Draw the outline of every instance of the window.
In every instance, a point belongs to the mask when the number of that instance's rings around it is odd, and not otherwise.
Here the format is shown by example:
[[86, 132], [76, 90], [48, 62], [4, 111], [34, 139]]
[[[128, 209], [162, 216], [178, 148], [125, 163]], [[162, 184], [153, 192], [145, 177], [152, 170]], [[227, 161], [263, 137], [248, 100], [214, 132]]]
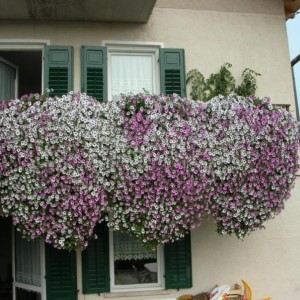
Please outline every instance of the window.
[[28, 241], [21, 237], [20, 233], [16, 231], [15, 236], [16, 258], [15, 260], [16, 270], [15, 272], [16, 282], [24, 284], [36, 286], [41, 287], [41, 275], [40, 252], [40, 240], [36, 240]]
[[[185, 82], [185, 70], [184, 49], [168, 49], [162, 48], [158, 45], [149, 45], [141, 46], [134, 44], [130, 46], [127, 44], [117, 44], [107, 43], [107, 47], [93, 46], [81, 46], [81, 90], [89, 95], [95, 97], [98, 101], [117, 99], [120, 93], [133, 93], [146, 91], [156, 93], [170, 94], [175, 93], [183, 97], [186, 95]], [[52, 85], [46, 82], [46, 87], [55, 88], [56, 83], [53, 81]], [[69, 66], [69, 77], [72, 72], [71, 66]], [[46, 75], [48, 67], [50, 66], [46, 66]]]
[[145, 248], [143, 244], [127, 234], [122, 232], [110, 232], [110, 253], [112, 253], [110, 263], [111, 281], [111, 286], [112, 290], [119, 290], [137, 289], [146, 288], [144, 289], [162, 288], [162, 280], [161, 276], [162, 264], [162, 247], [159, 246], [154, 249]]
[[18, 297], [22, 298], [30, 295], [31, 299], [37, 300], [41, 299], [43, 293], [42, 272], [42, 263], [41, 254], [44, 250], [43, 244], [41, 240], [34, 240], [28, 241], [23, 238], [20, 233], [15, 230], [15, 237], [14, 241], [15, 251], [15, 268], [14, 273], [15, 280], [14, 285], [16, 289], [16, 293]]
[[[130, 238], [126, 234], [110, 232], [105, 222], [103, 222], [95, 227], [94, 232], [98, 237], [98, 239], [89, 241], [89, 245], [82, 253], [83, 285], [83, 293], [99, 293], [112, 291], [141, 290], [149, 290], [166, 288], [171, 289], [188, 288], [192, 286], [192, 281], [190, 235], [179, 241], [161, 246], [155, 251], [150, 251], [143, 248], [141, 244]], [[129, 243], [126, 245], [122, 242], [126, 239]], [[135, 255], [135, 249], [139, 249]], [[117, 244], [116, 249], [112, 248]]]
[[160, 93], [159, 82], [159, 67], [158, 63], [159, 57], [159, 47], [144, 47], [132, 45], [133, 46], [121, 45], [109, 45], [107, 49], [108, 53], [108, 99], [113, 100], [118, 100], [121, 94], [135, 94], [141, 92], [156, 93]]

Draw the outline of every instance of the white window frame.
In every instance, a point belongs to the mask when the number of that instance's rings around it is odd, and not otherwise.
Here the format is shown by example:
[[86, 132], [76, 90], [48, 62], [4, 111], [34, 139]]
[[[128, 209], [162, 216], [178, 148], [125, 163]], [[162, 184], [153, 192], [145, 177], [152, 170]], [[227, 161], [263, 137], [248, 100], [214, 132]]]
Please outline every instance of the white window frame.
[[112, 77], [111, 70], [111, 59], [113, 55], [131, 55], [135, 56], [142, 55], [149, 55], [152, 57], [153, 65], [153, 93], [158, 94], [160, 93], [160, 76], [159, 53], [159, 49], [163, 47], [162, 43], [133, 42], [110, 41], [103, 41], [102, 45], [107, 48], [107, 77], [108, 85], [107, 83], [108, 95], [108, 100], [112, 100], [112, 90], [111, 75]]
[[164, 278], [163, 273], [164, 275], [164, 260], [163, 245], [158, 245], [157, 248], [157, 283], [143, 283], [139, 284], [121, 285], [116, 285], [115, 282], [114, 258], [114, 250], [113, 231], [109, 229], [109, 246], [110, 260], [109, 264], [110, 274], [110, 284], [111, 292], [120, 292], [137, 291], [164, 290], [165, 285]]

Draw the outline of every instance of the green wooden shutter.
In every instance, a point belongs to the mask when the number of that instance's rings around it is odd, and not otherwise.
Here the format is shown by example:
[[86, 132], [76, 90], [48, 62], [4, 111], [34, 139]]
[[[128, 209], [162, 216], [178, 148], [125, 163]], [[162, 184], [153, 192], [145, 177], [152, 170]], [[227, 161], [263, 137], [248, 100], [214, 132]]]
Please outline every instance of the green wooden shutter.
[[97, 224], [94, 230], [98, 237], [98, 239], [89, 241], [89, 245], [82, 253], [82, 259], [83, 281], [83, 293], [93, 293], [110, 292], [109, 266], [109, 241], [108, 236], [109, 234], [107, 225], [104, 221], [100, 224]]
[[165, 245], [164, 249], [165, 257], [165, 284], [167, 289], [173, 289], [188, 288], [192, 287], [192, 276], [191, 253], [191, 246], [190, 233], [182, 239], [176, 242]]
[[69, 92], [73, 90], [73, 47], [63, 46], [45, 46], [45, 82], [44, 86], [46, 88], [53, 89], [53, 92], [50, 93], [50, 96], [60, 96]]
[[59, 250], [54, 248], [50, 245], [46, 245], [45, 254], [46, 252], [46, 288], [47, 300], [76, 300], [77, 298], [76, 256], [75, 251], [70, 252], [63, 250]]
[[184, 49], [166, 49], [160, 48], [160, 62], [161, 88], [161, 92], [167, 95], [175, 93], [182, 97], [186, 96], [185, 71]]
[[107, 100], [107, 51], [105, 47], [95, 46], [82, 46], [81, 51], [81, 67], [82, 65], [81, 73], [81, 77], [82, 91], [87, 93], [90, 96], [92, 96], [98, 100]]

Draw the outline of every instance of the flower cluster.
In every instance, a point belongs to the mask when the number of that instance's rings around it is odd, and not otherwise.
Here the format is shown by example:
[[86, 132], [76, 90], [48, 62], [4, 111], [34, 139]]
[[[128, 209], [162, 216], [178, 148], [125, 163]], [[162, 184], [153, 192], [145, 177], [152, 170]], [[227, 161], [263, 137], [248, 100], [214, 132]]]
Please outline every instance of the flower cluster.
[[200, 224], [204, 216], [212, 216], [217, 224], [218, 232], [222, 234], [236, 234], [238, 238], [242, 238], [248, 233], [262, 227], [263, 223], [281, 211], [293, 185], [298, 167], [297, 151], [299, 144], [299, 130], [298, 125], [287, 111], [273, 107], [268, 98], [261, 99], [238, 97], [215, 97], [205, 104], [179, 98], [176, 94], [171, 97], [140, 95], [126, 97], [120, 104], [124, 120], [124, 133], [127, 138], [128, 150], [125, 163], [122, 161], [118, 167], [118, 185], [116, 191], [112, 196], [114, 210], [109, 224], [116, 230], [123, 228], [144, 242], [158, 242], [163, 243], [179, 239], [189, 230]]
[[113, 188], [112, 177], [113, 171], [111, 164], [117, 156], [115, 142], [122, 138], [115, 126], [122, 121], [118, 106], [113, 102], [108, 102], [100, 105], [94, 100], [84, 94], [69, 94], [60, 98], [46, 98], [39, 95], [30, 95], [10, 102], [7, 108], [0, 112], [0, 153], [1, 157], [0, 174], [0, 199], [4, 215], [12, 215], [14, 223], [24, 236], [31, 239], [43, 236], [47, 242], [58, 248], [72, 249], [80, 245], [86, 247], [86, 241], [92, 233], [95, 224], [103, 219], [102, 213], [106, 208], [108, 203], [106, 195]]
[[111, 229], [126, 231], [145, 243], [164, 243], [182, 238], [186, 232], [199, 225], [205, 217], [211, 216], [217, 224], [218, 232], [222, 234], [235, 234], [241, 239], [248, 233], [262, 227], [264, 222], [282, 211], [285, 200], [289, 197], [298, 167], [299, 126], [290, 113], [272, 106], [267, 98], [261, 99], [237, 97], [216, 97], [205, 103], [181, 98], [177, 95], [163, 96], [140, 94], [126, 97], [117, 102], [98, 102], [82, 93], [70, 93], [65, 96], [52, 98], [35, 94], [11, 101], [0, 109], [0, 204], [4, 214], [13, 216], [14, 223], [24, 236], [30, 239], [41, 237], [58, 248], [73, 249], [79, 246], [85, 247], [96, 223], [106, 218]]
[[259, 228], [263, 228], [263, 223], [282, 211], [284, 207], [284, 202], [288, 199], [295, 180], [295, 175], [298, 169], [299, 125], [293, 118], [291, 114], [285, 110], [276, 108], [271, 104], [269, 98], [260, 99], [235, 97], [219, 97], [213, 99], [208, 103], [207, 112], [211, 113], [210, 121], [211, 127], [215, 128], [211, 142], [211, 152], [213, 156], [213, 166], [215, 177], [214, 186], [215, 194], [209, 204], [209, 212], [215, 219], [220, 234], [236, 234], [237, 238], [242, 238], [247, 234]]
[[176, 240], [185, 235], [187, 231], [200, 224], [208, 208], [207, 201], [211, 196], [211, 188], [213, 180], [212, 171], [207, 164], [208, 154], [206, 148], [210, 138], [209, 132], [206, 127], [207, 117], [205, 110], [205, 105], [181, 98], [175, 95], [171, 97], [163, 96], [153, 96], [140, 94], [133, 97], [127, 97], [120, 102], [124, 119], [124, 133], [126, 137], [128, 148], [125, 161], [121, 161], [117, 167], [118, 175], [116, 192], [112, 196], [112, 203], [113, 211], [109, 225], [115, 229], [124, 228], [131, 234], [146, 243], [163, 243]]

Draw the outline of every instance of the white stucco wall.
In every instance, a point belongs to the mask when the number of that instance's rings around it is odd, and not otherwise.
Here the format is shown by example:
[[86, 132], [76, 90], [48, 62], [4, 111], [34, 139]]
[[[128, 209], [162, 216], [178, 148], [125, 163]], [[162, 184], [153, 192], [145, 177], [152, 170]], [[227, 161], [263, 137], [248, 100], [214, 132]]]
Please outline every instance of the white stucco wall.
[[[266, 229], [253, 233], [242, 241], [238, 240], [234, 237], [220, 236], [216, 233], [215, 223], [207, 221], [192, 232], [192, 251], [193, 289], [172, 290], [164, 292], [143, 293], [130, 293], [128, 297], [112, 296], [115, 294], [93, 295], [85, 295], [79, 294], [79, 300], [121, 299], [126, 300], [132, 299], [137, 300], [146, 299], [172, 299], [184, 294], [194, 294], [205, 291], [209, 291], [217, 285], [241, 283], [240, 279], [245, 279], [251, 284], [254, 294], [254, 300], [258, 300], [271, 295], [273, 300], [295, 300], [300, 299], [300, 257], [299, 253], [300, 245], [299, 219], [300, 205], [299, 197], [300, 193], [300, 177], [298, 177], [291, 198], [287, 201], [285, 210], [273, 220], [266, 222]], [[78, 252], [77, 272], [79, 288], [81, 291], [81, 261], [80, 252]]]
[[[291, 198], [287, 201], [285, 210], [273, 220], [266, 222], [266, 229], [253, 233], [242, 241], [238, 240], [234, 237], [220, 236], [216, 233], [215, 223], [207, 221], [192, 232], [192, 251], [193, 285], [192, 289], [173, 290], [160, 292], [146, 293], [129, 293], [129, 297], [121, 297], [117, 294], [94, 295], [87, 295], [79, 294], [79, 300], [96, 300], [109, 299], [113, 300], [120, 299], [126, 300], [157, 299], [174, 299], [180, 295], [187, 294], [194, 294], [205, 291], [209, 291], [217, 285], [241, 283], [241, 279], [247, 280], [252, 286], [255, 300], [263, 299], [264, 297], [271, 296], [273, 300], [295, 300], [300, 299], [300, 256], [299, 252], [300, 246], [299, 218], [300, 206], [299, 196], [300, 192], [300, 177], [298, 177]], [[77, 252], [77, 267], [78, 287], [82, 291], [81, 253]]]
[[230, 0], [226, 6], [222, 1], [194, 1], [180, 0], [175, 1], [159, 0], [147, 24], [90, 23], [38, 22], [33, 23], [23, 22], [2, 22], [0, 28], [0, 39], [37, 39], [48, 40], [53, 45], [74, 45], [75, 62], [74, 90], [80, 90], [80, 45], [101, 45], [103, 40], [139, 41], [144, 42], [163, 42], [165, 47], [184, 48], [186, 52], [186, 71], [196, 67], [206, 76], [215, 71], [225, 62], [231, 62], [233, 66], [232, 71], [238, 78], [244, 68], [249, 67], [262, 74], [258, 81], [258, 96], [270, 96], [277, 103], [285, 102], [294, 105], [291, 76], [289, 64], [288, 48], [282, 0], [253, 1], [239, 0]]
[[199, 284], [199, 291], [208, 289], [211, 284], [222, 284], [227, 283], [231, 284], [239, 281], [239, 279], [245, 279], [252, 285], [254, 292], [254, 299], [260, 299], [271, 295], [273, 300], [290, 299], [300, 299], [300, 283], [299, 279], [300, 273], [299, 236], [299, 221], [300, 203], [299, 199], [300, 191], [300, 178], [298, 177], [292, 196], [286, 204], [286, 208], [282, 214], [278, 216], [273, 220], [266, 222], [266, 229], [254, 233], [244, 239], [244, 241], [240, 241], [233, 237], [221, 237], [214, 233], [215, 228], [214, 224], [210, 223], [205, 224], [193, 233], [193, 253], [199, 253], [193, 256], [193, 266], [194, 282]]
[[[263, 74], [258, 80], [258, 96], [271, 96], [275, 103], [291, 103], [291, 111], [295, 109], [282, 0], [226, 0], [227, 5], [224, 0], [158, 0], [148, 24], [137, 24], [40, 22], [31, 23], [25, 22], [0, 22], [0, 40], [23, 40], [27, 41], [48, 40], [51, 45], [72, 45], [74, 49], [74, 90], [80, 90], [80, 45], [101, 45], [103, 40], [137, 41], [144, 42], [163, 42], [165, 47], [184, 48], [186, 55], [186, 71], [197, 67], [206, 76], [216, 71], [224, 62], [232, 62], [234, 75], [238, 77], [244, 68], [249, 67]], [[215, 284], [233, 284], [243, 279], [249, 280], [254, 290], [254, 299], [260, 299], [265, 296], [272, 296], [274, 300], [291, 299], [300, 299], [300, 218], [300, 177], [298, 177], [291, 199], [287, 202], [285, 211], [274, 220], [267, 222], [266, 230], [254, 233], [242, 242], [233, 237], [221, 237], [216, 234], [214, 223], [207, 222], [192, 232], [193, 286], [192, 290], [172, 291], [147, 297], [139, 294], [121, 299], [148, 299], [171, 298], [186, 293], [193, 293], [210, 290]], [[78, 276], [79, 300], [88, 300], [105, 299], [113, 295], [82, 295], [80, 252], [78, 254]]]

